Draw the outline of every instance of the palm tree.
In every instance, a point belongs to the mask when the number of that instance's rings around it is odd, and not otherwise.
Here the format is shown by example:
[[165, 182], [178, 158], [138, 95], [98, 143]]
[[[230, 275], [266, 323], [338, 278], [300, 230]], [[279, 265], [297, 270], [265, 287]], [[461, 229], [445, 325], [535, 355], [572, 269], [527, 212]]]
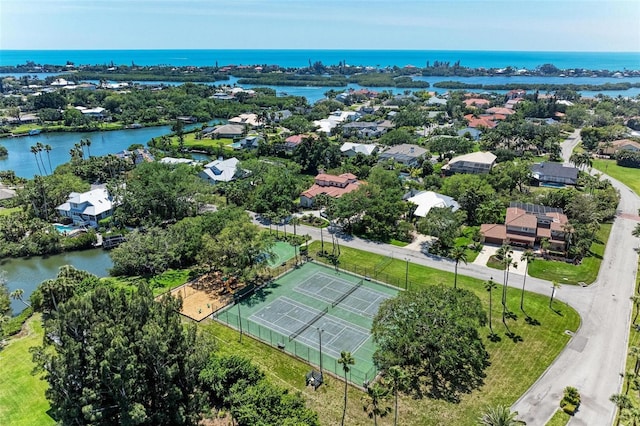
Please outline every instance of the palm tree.
[[47, 154], [48, 161], [49, 165], [50, 173], [52, 173], [52, 168], [51, 164], [50, 155], [49, 153], [51, 152], [52, 148], [49, 144], [45, 144], [47, 145], [44, 145], [44, 150]]
[[454, 288], [457, 288], [457, 284], [458, 266], [459, 262], [461, 261], [467, 264], [466, 248], [462, 246], [455, 246], [450, 252], [450, 256], [455, 262], [454, 286]]
[[[636, 224], [636, 225], [633, 231], [632, 230], [632, 235], [635, 237], [639, 237], [640, 239], [640, 223], [638, 224]], [[639, 212], [640, 214], [640, 211]]]
[[515, 426], [521, 424], [515, 417], [519, 414], [516, 412], [511, 412], [509, 407], [500, 405], [492, 407], [487, 407], [483, 413], [478, 419], [478, 424], [482, 426]]
[[492, 276], [489, 281], [485, 282], [485, 288], [489, 293], [489, 298], [490, 296], [489, 303], [489, 325], [491, 333], [492, 334], [493, 334], [492, 323], [492, 290], [496, 288], [497, 288], [497, 284], [494, 282]]
[[549, 307], [553, 310], [552, 305], [553, 300], [556, 290], [560, 288], [560, 284], [556, 281], [552, 281], [552, 291], [550, 299]]
[[525, 267], [523, 282], [522, 290], [521, 294], [520, 307], [521, 311], [524, 312], [523, 305], [524, 296], [526, 281], [528, 270], [529, 264], [533, 262], [535, 258], [533, 251], [531, 249], [527, 249], [521, 256], [520, 261], [522, 262], [526, 262]]
[[338, 363], [342, 365], [343, 370], [344, 374], [344, 381], [345, 385], [344, 390], [344, 405], [342, 418], [341, 425], [344, 426], [345, 416], [346, 416], [347, 400], [347, 391], [348, 389], [347, 374], [350, 370], [350, 366], [356, 364], [351, 352], [345, 351], [341, 351], [340, 360], [339, 358]]
[[637, 318], [640, 311], [640, 296], [636, 295], [630, 297], [631, 302], [632, 301], [634, 306], [635, 312], [633, 320], [633, 323], [635, 326]]
[[33, 154], [36, 161], [37, 167], [38, 165], [39, 174], [42, 174], [41, 168], [39, 163], [38, 160], [38, 150], [37, 146], [31, 146], [30, 148], [30, 152]]
[[37, 142], [36, 145], [37, 150], [40, 161], [42, 165], [42, 169], [43, 169], [45, 176], [47, 173], [46, 168], [43, 161], [41, 153], [44, 149], [44, 144], [40, 143], [42, 142]]
[[28, 307], [31, 307], [31, 305], [25, 301], [24, 301], [23, 297], [24, 291], [23, 289], [17, 289], [12, 292], [11, 291], [10, 297], [15, 300], [19, 300]]
[[635, 358], [634, 373], [638, 374], [640, 371], [640, 347], [634, 346], [633, 345], [630, 349], [629, 354]]
[[367, 413], [369, 418], [373, 418], [374, 422], [374, 426], [377, 426], [377, 419], [378, 417], [382, 418], [387, 416], [391, 410], [392, 407], [384, 406], [384, 401], [388, 398], [389, 390], [377, 383], [376, 383], [366, 389], [367, 393], [365, 397], [365, 404], [363, 404], [363, 410]]
[[87, 147], [88, 157], [89, 159], [91, 156], [90, 151], [91, 141], [88, 137], [86, 140], [85, 138], [85, 146]]
[[627, 395], [629, 390], [629, 388], [632, 382], [636, 379], [637, 375], [635, 372], [631, 371], [627, 371], [624, 375], [625, 380], [626, 384], [625, 391], [625, 395]]
[[398, 418], [398, 394], [400, 390], [404, 389], [407, 378], [405, 371], [401, 367], [396, 365], [391, 367], [387, 370], [387, 375], [389, 378], [389, 384], [390, 388], [393, 393], [394, 397], [394, 426], [398, 425], [397, 424]]
[[635, 426], [636, 426], [640, 425], [640, 410], [637, 406], [632, 406], [622, 413], [621, 416], [626, 421], [628, 425]]
[[616, 425], [617, 426], [620, 424], [621, 418], [624, 414], [624, 410], [632, 408], [632, 403], [630, 399], [627, 395], [621, 394], [615, 394], [610, 397], [610, 401], [614, 403], [619, 410], [619, 414], [617, 418]]

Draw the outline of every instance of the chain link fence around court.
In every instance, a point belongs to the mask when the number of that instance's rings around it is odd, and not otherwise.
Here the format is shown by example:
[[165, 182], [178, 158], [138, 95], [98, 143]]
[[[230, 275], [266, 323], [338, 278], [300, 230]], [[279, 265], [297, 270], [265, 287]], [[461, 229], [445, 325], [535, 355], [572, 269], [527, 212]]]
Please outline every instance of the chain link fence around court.
[[[233, 328], [281, 350], [318, 368], [322, 367], [323, 371], [327, 371], [344, 378], [344, 372], [340, 363], [334, 358], [323, 353], [322, 356], [322, 364], [320, 361], [320, 332], [318, 338], [318, 348], [313, 348], [280, 333], [269, 328], [256, 323], [246, 318], [240, 318], [236, 311], [237, 307], [231, 307], [221, 312], [219, 312], [214, 316], [217, 320]], [[347, 378], [350, 382], [358, 386], [363, 386], [364, 383], [373, 380], [377, 372], [375, 366], [368, 369], [359, 368], [356, 359], [356, 365], [351, 365]]]
[[[364, 267], [355, 263], [349, 263], [339, 259], [338, 268], [345, 271], [350, 272], [356, 275], [361, 276], [368, 280], [377, 282], [384, 285], [389, 285], [398, 289], [406, 289], [416, 288], [408, 278], [408, 274], [406, 271], [404, 277], [400, 278], [396, 275], [393, 276], [383, 271], [394, 259], [392, 258], [384, 258], [382, 262], [372, 267]], [[325, 262], [325, 259], [315, 254], [308, 259], [324, 265], [331, 266], [331, 264]], [[407, 262], [406, 260], [400, 259], [395, 259], [395, 260]], [[407, 263], [406, 270], [408, 270], [408, 265]]]

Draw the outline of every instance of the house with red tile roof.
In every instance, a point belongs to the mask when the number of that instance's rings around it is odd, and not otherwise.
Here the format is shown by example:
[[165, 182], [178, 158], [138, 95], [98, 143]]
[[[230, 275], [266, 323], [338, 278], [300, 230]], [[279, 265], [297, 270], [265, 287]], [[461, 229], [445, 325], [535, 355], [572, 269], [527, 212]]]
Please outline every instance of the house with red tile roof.
[[473, 128], [483, 127], [490, 129], [494, 128], [498, 125], [493, 119], [488, 116], [475, 116], [471, 114], [468, 114], [464, 116], [468, 123], [468, 127]]
[[480, 98], [468, 98], [470, 99], [466, 99], [462, 102], [468, 107], [485, 108], [490, 105], [490, 101], [486, 99]]
[[506, 93], [506, 96], [508, 100], [520, 99], [524, 98], [526, 94], [526, 90], [520, 89], [514, 89]]
[[312, 187], [303, 192], [300, 197], [300, 206], [308, 208], [313, 207], [315, 197], [321, 194], [324, 194], [333, 198], [338, 198], [347, 193], [354, 191], [364, 183], [359, 181], [356, 176], [350, 173], [341, 174], [337, 176], [323, 173], [319, 173], [315, 178], [315, 182]]
[[525, 203], [512, 202], [507, 210], [504, 224], [482, 224], [480, 230], [481, 242], [501, 245], [508, 244], [516, 246], [531, 247], [540, 243], [542, 239], [548, 239], [551, 250], [566, 251], [565, 235], [568, 230], [568, 219], [561, 209], [552, 208], [544, 206]]
[[489, 114], [495, 114], [507, 116], [514, 114], [516, 112], [511, 109], [503, 107], [493, 107], [488, 109], [485, 111]]

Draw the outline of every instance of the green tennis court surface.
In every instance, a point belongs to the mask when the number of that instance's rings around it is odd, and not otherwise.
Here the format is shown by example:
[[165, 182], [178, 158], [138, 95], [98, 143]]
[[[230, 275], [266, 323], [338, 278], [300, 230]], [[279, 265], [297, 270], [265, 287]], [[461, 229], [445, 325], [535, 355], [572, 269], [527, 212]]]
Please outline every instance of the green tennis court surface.
[[286, 242], [278, 241], [272, 246], [272, 255], [268, 259], [268, 264], [272, 267], [280, 265], [285, 262], [291, 259], [295, 256], [295, 248], [290, 244]]
[[[316, 366], [320, 366], [320, 339], [322, 339], [322, 368], [343, 375], [342, 366], [337, 363], [341, 351], [350, 351], [356, 362], [351, 369], [350, 380], [360, 386], [364, 381], [373, 379], [376, 373], [372, 358], [375, 348], [370, 331], [373, 317], [384, 300], [394, 297], [399, 290], [361, 279], [363, 278], [344, 272], [338, 272], [326, 266], [314, 263], [307, 263], [298, 269], [294, 269], [267, 287], [240, 302], [240, 313], [244, 332], [305, 360]], [[216, 319], [239, 329], [238, 306], [233, 306], [219, 313]]]

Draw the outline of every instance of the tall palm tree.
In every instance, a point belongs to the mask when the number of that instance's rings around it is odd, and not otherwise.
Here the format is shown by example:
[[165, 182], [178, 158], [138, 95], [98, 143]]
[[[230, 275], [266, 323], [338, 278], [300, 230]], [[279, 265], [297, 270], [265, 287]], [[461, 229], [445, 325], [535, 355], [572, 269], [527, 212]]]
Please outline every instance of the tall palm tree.
[[85, 138], [85, 145], [87, 148], [87, 153], [89, 159], [91, 156], [90, 151], [91, 141], [88, 137], [86, 140]]
[[387, 375], [389, 379], [389, 385], [394, 397], [394, 426], [398, 425], [397, 424], [398, 418], [398, 395], [400, 390], [404, 389], [406, 384], [407, 376], [405, 372], [401, 367], [396, 365], [391, 367], [387, 370]]
[[521, 311], [524, 312], [523, 305], [524, 296], [526, 281], [528, 270], [529, 264], [533, 262], [535, 258], [533, 251], [530, 249], [528, 249], [521, 255], [520, 260], [521, 262], [525, 262], [525, 268], [521, 295], [520, 306]]
[[632, 346], [629, 351], [630, 355], [635, 358], [634, 373], [638, 374], [639, 372], [640, 374], [640, 347], [634, 346]]
[[44, 150], [47, 154], [47, 155], [49, 166], [50, 173], [52, 173], [52, 167], [49, 153], [51, 152], [52, 148], [49, 144], [45, 144], [47, 145], [44, 145]]
[[462, 246], [456, 246], [451, 249], [449, 256], [455, 261], [454, 287], [457, 288], [457, 284], [458, 266], [459, 262], [461, 261], [467, 264], [466, 248]]
[[511, 412], [509, 407], [500, 405], [492, 407], [487, 407], [480, 417], [478, 419], [478, 424], [484, 426], [515, 426], [521, 424], [515, 417], [519, 414], [516, 412]]
[[485, 288], [489, 293], [489, 325], [491, 334], [493, 334], [492, 323], [492, 293], [493, 289], [497, 288], [497, 284], [494, 282], [492, 276], [489, 281], [485, 282]]
[[344, 385], [345, 383], [344, 392], [344, 405], [342, 418], [341, 425], [344, 426], [345, 416], [346, 418], [347, 398], [347, 392], [348, 388], [347, 375], [350, 370], [350, 366], [356, 364], [351, 352], [345, 351], [341, 351], [340, 360], [339, 358], [338, 363], [342, 365], [342, 367], [344, 374]]
[[633, 320], [633, 323], [635, 326], [637, 318], [640, 311], [640, 296], [636, 295], [633, 296], [629, 298], [633, 303], [635, 312]]
[[388, 398], [389, 390], [378, 383], [376, 383], [371, 386], [367, 387], [366, 391], [367, 391], [365, 398], [365, 404], [363, 404], [363, 410], [367, 413], [368, 417], [374, 419], [374, 426], [377, 426], [377, 419], [378, 417], [382, 418], [387, 416], [391, 410], [391, 407], [385, 406], [384, 402]]
[[556, 281], [552, 281], [552, 291], [550, 299], [549, 307], [553, 310], [552, 305], [553, 300], [556, 290], [560, 288], [561, 287], [559, 283]]
[[[638, 224], [636, 224], [636, 225], [633, 231], [632, 230], [632, 235], [635, 237], [639, 237], [640, 239], [640, 223]], [[640, 211], [639, 212], [640, 214]]]
[[47, 173], [46, 168], [41, 154], [44, 149], [44, 144], [40, 143], [42, 142], [37, 142], [36, 145], [38, 156], [42, 165], [42, 169], [43, 169], [45, 176]]
[[10, 297], [15, 300], [19, 300], [28, 307], [32, 307], [31, 306], [28, 302], [24, 301], [23, 297], [24, 291], [23, 289], [17, 289], [10, 293]]
[[616, 425], [617, 426], [619, 425], [622, 418], [625, 410], [632, 408], [632, 403], [630, 399], [627, 395], [621, 394], [615, 394], [610, 397], [610, 401], [614, 403], [619, 410], [619, 414], [617, 418]]
[[33, 154], [40, 174], [42, 175], [42, 173], [40, 165], [38, 161], [38, 150], [37, 146], [31, 146], [30, 148], [30, 152]]

